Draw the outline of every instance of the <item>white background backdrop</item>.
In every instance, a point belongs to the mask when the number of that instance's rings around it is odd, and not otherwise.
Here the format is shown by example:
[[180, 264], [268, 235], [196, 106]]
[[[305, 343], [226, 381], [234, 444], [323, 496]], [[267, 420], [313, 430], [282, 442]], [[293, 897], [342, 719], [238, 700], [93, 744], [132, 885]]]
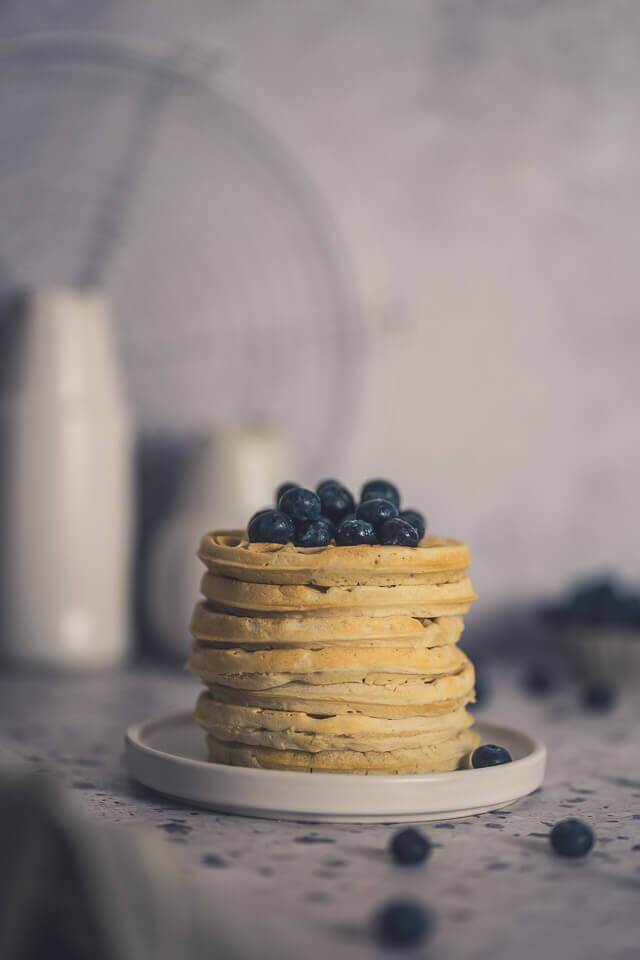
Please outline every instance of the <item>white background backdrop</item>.
[[[604, 567], [640, 577], [638, 506], [639, 309], [640, 135], [638, 108], [640, 5], [619, 0], [538, 2], [336, 2], [214, 2], [210, 0], [6, 1], [0, 8], [0, 32], [4, 38], [34, 30], [90, 29], [163, 43], [191, 42], [218, 53], [220, 82], [283, 141], [320, 189], [342, 236], [364, 326], [359, 387], [350, 439], [340, 451], [326, 450], [326, 473], [337, 472], [354, 485], [369, 474], [387, 474], [401, 484], [408, 501], [425, 509], [437, 531], [469, 540], [475, 557], [474, 582], [487, 606], [563, 587], [568, 577]], [[177, 416], [160, 383], [137, 411], [142, 428]], [[198, 365], [198, 343], [185, 344], [180, 369], [187, 384], [191, 364]], [[136, 361], [123, 357], [134, 397]], [[270, 388], [268, 370], [254, 371], [266, 397]], [[314, 397], [294, 398], [307, 405], [313, 431]], [[292, 338], [292, 364], [300, 360]], [[184, 427], [192, 427], [187, 404]]]

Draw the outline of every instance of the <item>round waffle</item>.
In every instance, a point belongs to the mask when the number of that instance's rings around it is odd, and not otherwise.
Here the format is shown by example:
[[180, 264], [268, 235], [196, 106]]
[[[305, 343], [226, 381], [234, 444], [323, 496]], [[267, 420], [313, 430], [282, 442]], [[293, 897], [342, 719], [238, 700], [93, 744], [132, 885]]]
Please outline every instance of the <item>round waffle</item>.
[[457, 673], [428, 680], [403, 676], [393, 677], [381, 674], [365, 677], [363, 682], [347, 682], [323, 684], [311, 684], [294, 681], [266, 689], [246, 689], [210, 682], [209, 687], [213, 699], [219, 702], [277, 710], [318, 714], [340, 715], [358, 713], [372, 717], [389, 718], [439, 714], [449, 712], [473, 700], [474, 671], [471, 662], [464, 656], [463, 666]]
[[360, 648], [366, 646], [383, 646], [432, 647], [457, 642], [463, 629], [463, 621], [461, 616], [447, 616], [434, 619], [423, 619], [402, 615], [379, 617], [352, 616], [316, 617], [303, 614], [273, 617], [254, 617], [225, 613], [201, 601], [195, 608], [190, 628], [193, 637], [221, 646], [241, 647], [246, 650], [321, 647], [355, 643]]
[[377, 751], [387, 752], [393, 749], [425, 746], [445, 740], [473, 724], [473, 718], [467, 710], [461, 709], [433, 717], [395, 719], [378, 719], [355, 715], [339, 717], [318, 717], [300, 713], [264, 710], [217, 703], [205, 692], [200, 696], [194, 716], [201, 727], [220, 741], [272, 747], [276, 749], [295, 749], [314, 753], [326, 750]]
[[318, 548], [302, 548], [289, 544], [249, 543], [244, 531], [216, 531], [205, 535], [201, 540], [199, 556], [209, 571], [215, 575], [256, 583], [287, 584], [309, 584], [323, 586], [351, 585], [355, 582], [362, 584], [392, 585], [399, 582], [440, 583], [462, 576], [472, 560], [467, 546], [459, 541], [437, 537], [425, 537], [417, 548], [366, 545], [345, 547], [330, 546]]
[[455, 644], [421, 649], [382, 647], [331, 647], [318, 650], [298, 649], [247, 651], [240, 649], [210, 649], [196, 641], [187, 667], [205, 682], [250, 689], [262, 689], [281, 685], [295, 679], [305, 683], [322, 684], [341, 682], [364, 682], [364, 678], [375, 673], [390, 675], [412, 675], [431, 678], [456, 672], [467, 659]]
[[406, 747], [385, 751], [326, 750], [314, 753], [302, 750], [276, 749], [269, 747], [231, 743], [219, 740], [209, 733], [206, 738], [211, 760], [232, 765], [307, 772], [351, 773], [364, 775], [383, 774], [413, 774], [454, 770], [461, 766], [463, 761], [479, 742], [479, 736], [471, 730], [466, 729], [440, 742], [418, 747]]
[[201, 590], [206, 599], [219, 608], [243, 614], [273, 614], [310, 613], [317, 617], [346, 613], [367, 616], [410, 616], [427, 618], [465, 613], [475, 598], [469, 578], [465, 577], [453, 582], [434, 584], [398, 584], [394, 586], [362, 585], [358, 583], [344, 587], [320, 587], [308, 585], [280, 585], [239, 581], [217, 576], [207, 571], [202, 579]]

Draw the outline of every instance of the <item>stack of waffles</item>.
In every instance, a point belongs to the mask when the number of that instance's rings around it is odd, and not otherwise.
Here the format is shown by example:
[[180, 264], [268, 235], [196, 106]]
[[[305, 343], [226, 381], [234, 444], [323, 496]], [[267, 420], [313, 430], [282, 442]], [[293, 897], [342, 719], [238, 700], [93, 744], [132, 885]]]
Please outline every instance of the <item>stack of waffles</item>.
[[203, 536], [199, 554], [206, 568], [201, 587], [204, 599], [196, 605], [191, 625], [193, 643], [188, 668], [206, 684], [196, 706], [195, 719], [205, 732], [210, 759], [218, 763], [283, 770], [364, 774], [408, 774], [458, 769], [479, 741], [467, 705], [474, 700], [474, 669], [458, 645], [465, 614], [475, 598], [467, 572], [471, 558], [467, 546], [454, 540], [426, 536], [417, 548], [370, 545], [312, 548], [249, 542], [243, 532], [216, 532]]

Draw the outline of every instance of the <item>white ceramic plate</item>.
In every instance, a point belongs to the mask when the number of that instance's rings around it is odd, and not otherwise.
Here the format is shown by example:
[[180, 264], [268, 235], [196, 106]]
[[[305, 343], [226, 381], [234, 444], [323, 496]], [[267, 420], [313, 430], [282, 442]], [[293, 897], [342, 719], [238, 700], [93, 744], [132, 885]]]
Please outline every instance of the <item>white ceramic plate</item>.
[[272, 771], [229, 766], [208, 762], [203, 733], [187, 712], [156, 717], [130, 727], [126, 734], [127, 763], [132, 776], [146, 786], [187, 803], [224, 812], [256, 817], [313, 822], [402, 822], [450, 819], [484, 812], [507, 805], [537, 789], [543, 782], [546, 760], [546, 748], [525, 733], [505, 727], [480, 722], [476, 727], [484, 743], [496, 743], [507, 748], [513, 757], [513, 763], [491, 768], [434, 774], [357, 776], [353, 775]]

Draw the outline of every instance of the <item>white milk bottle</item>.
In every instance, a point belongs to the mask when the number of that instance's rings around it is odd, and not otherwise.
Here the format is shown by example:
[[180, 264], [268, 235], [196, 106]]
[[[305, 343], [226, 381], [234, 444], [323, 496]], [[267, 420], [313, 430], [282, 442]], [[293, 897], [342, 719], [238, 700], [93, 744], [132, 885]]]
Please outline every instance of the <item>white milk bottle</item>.
[[130, 560], [132, 533], [132, 450], [131, 431], [110, 336], [110, 317], [105, 301], [98, 294], [57, 287], [28, 295], [3, 313], [0, 330], [0, 657], [20, 664], [82, 670], [116, 665], [126, 660], [130, 643]]

